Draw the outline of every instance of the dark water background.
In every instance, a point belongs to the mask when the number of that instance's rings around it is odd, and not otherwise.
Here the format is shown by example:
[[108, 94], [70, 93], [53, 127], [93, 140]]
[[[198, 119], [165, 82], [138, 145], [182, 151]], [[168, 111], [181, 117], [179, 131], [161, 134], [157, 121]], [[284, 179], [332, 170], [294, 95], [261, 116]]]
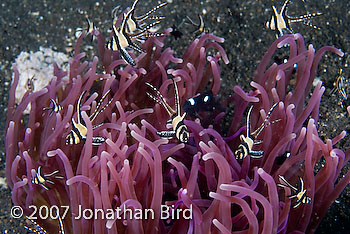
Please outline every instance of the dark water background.
[[[11, 80], [11, 65], [21, 51], [37, 51], [39, 46], [53, 48], [54, 50], [70, 54], [75, 40], [74, 32], [77, 27], [86, 27], [85, 17], [88, 16], [103, 33], [111, 26], [111, 10], [120, 3], [120, 10], [132, 4], [132, 0], [119, 2], [115, 1], [98, 2], [92, 1], [17, 0], [2, 0], [0, 7], [0, 151], [0, 177], [4, 177], [5, 157], [4, 141], [7, 103], [7, 98]], [[231, 92], [234, 85], [239, 85], [245, 90], [249, 90], [249, 83], [260, 60], [270, 44], [275, 40], [275, 33], [265, 28], [265, 22], [270, 19], [272, 12], [271, 6], [275, 4], [279, 10], [284, 1], [209, 0], [205, 1], [192, 0], [174, 1], [162, 10], [162, 14], [167, 17], [163, 24], [167, 27], [180, 24], [187, 15], [197, 21], [197, 14], [205, 12], [204, 19], [207, 28], [216, 35], [225, 38], [224, 47], [231, 63], [221, 66], [222, 89], [220, 94], [224, 96]], [[324, 15], [312, 21], [322, 30], [315, 30], [301, 24], [293, 24], [293, 29], [304, 36], [306, 44], [313, 44], [316, 50], [325, 45], [332, 45], [341, 49], [346, 54], [342, 60], [332, 54], [323, 58], [320, 64], [317, 75], [321, 79], [326, 90], [322, 99], [318, 127], [319, 134], [325, 138], [332, 138], [343, 130], [349, 130], [349, 117], [345, 109], [338, 105], [339, 95], [329, 95], [340, 66], [344, 69], [343, 73], [346, 80], [346, 87], [349, 86], [348, 79], [350, 71], [346, 64], [346, 60], [350, 46], [350, 0], [306, 0], [305, 4], [300, 0], [294, 0], [289, 6], [289, 15], [296, 16], [311, 12], [322, 12]], [[342, 194], [332, 206], [316, 233], [349, 233], [345, 231], [350, 225], [350, 191], [348, 186]], [[11, 191], [7, 188], [0, 188], [0, 233], [26, 233], [22, 226], [24, 220], [14, 220], [10, 217], [11, 199]], [[179, 41], [172, 38], [167, 38], [165, 47], [172, 47], [179, 57], [194, 36], [188, 28], [183, 30], [184, 35]], [[159, 3], [154, 0], [150, 1], [140, 0], [138, 6], [140, 11], [150, 9]], [[350, 144], [349, 135], [337, 146], [345, 150]], [[91, 56], [97, 52], [87, 45], [83, 49]]]

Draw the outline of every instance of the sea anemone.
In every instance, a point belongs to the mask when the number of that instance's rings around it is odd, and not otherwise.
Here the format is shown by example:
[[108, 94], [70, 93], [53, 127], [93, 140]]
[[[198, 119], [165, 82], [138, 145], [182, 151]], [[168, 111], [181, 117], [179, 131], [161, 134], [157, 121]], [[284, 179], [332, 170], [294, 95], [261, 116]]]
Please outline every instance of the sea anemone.
[[[32, 80], [32, 87], [33, 91], [37, 91], [42, 89], [47, 86], [52, 77], [46, 75], [48, 74], [53, 74], [53, 60], [60, 67], [64, 70], [68, 70], [68, 56], [63, 53], [54, 51], [50, 48], [46, 48], [40, 47], [38, 52], [21, 52], [16, 59], [15, 62], [20, 75], [19, 83], [16, 89], [16, 103], [18, 104], [22, 99], [25, 93], [29, 90], [28, 83]], [[30, 106], [28, 106], [24, 113], [29, 114], [30, 110]]]
[[[286, 35], [274, 42], [260, 63], [252, 83], [254, 89], [246, 94], [238, 85], [233, 90], [234, 115], [228, 130], [220, 128], [218, 122], [224, 118], [222, 113], [205, 129], [199, 120], [184, 120], [191, 134], [188, 144], [180, 143], [176, 140], [161, 139], [156, 132], [165, 129], [169, 116], [162, 106], [147, 97], [145, 81], [154, 85], [168, 101], [170, 105], [174, 105], [174, 92], [171, 77], [177, 82], [181, 104], [187, 99], [208, 88], [217, 96], [220, 88], [220, 60], [228, 64], [226, 53], [220, 45], [224, 40], [211, 34], [205, 34], [191, 43], [181, 58], [176, 58], [170, 48], [164, 49], [163, 38], [149, 38], [142, 46], [146, 52], [137, 57], [130, 51], [137, 65], [132, 67], [119, 58], [118, 53], [105, 49], [105, 41], [97, 29], [93, 33], [98, 39], [99, 59], [95, 56], [91, 62], [84, 61], [85, 54], [79, 52], [85, 33], [81, 35], [76, 44], [74, 57], [70, 59], [69, 81], [61, 80], [67, 73], [55, 66], [54, 75], [48, 86], [39, 91], [27, 93], [19, 104], [15, 106], [15, 93], [19, 78], [18, 70], [14, 64], [14, 78], [9, 97], [6, 142], [6, 176], [12, 191], [13, 204], [22, 207], [26, 216], [32, 214], [33, 210], [30, 206], [47, 206], [50, 213], [57, 206], [63, 221], [63, 227], [66, 233], [222, 233], [241, 232], [258, 233], [314, 232], [324, 214], [349, 181], [350, 173], [337, 182], [338, 174], [349, 159], [349, 153], [332, 147], [345, 136], [345, 131], [325, 143], [318, 136], [316, 126], [320, 102], [324, 89], [320, 80], [313, 89], [313, 83], [321, 56], [327, 51], [332, 51], [342, 56], [340, 51], [332, 47], [323, 47], [316, 53], [311, 44], [306, 50], [301, 34]], [[252, 159], [248, 156], [238, 161], [234, 154], [240, 142], [238, 135], [245, 132], [243, 116], [248, 103], [252, 103], [251, 130], [260, 125], [273, 103], [279, 103], [269, 118], [278, 122], [266, 125], [259, 137], [262, 143], [254, 147], [265, 152], [261, 159]], [[289, 197], [290, 189], [277, 189], [278, 175], [282, 175], [292, 184], [297, 184], [299, 175], [304, 179], [307, 195], [312, 201], [293, 210]], [[87, 129], [86, 139], [78, 144], [66, 145], [66, 137], [72, 128], [71, 119], [77, 120], [77, 100], [85, 90], [92, 95], [82, 101], [82, 117]], [[48, 190], [32, 182], [40, 165], [45, 175], [58, 170], [63, 179], [54, 179]], [[87, 113], [93, 113], [97, 107], [96, 98], [105, 94], [109, 89], [111, 104], [91, 123]], [[287, 62], [279, 65], [274, 63], [267, 69], [274, 51], [289, 44], [289, 57]], [[42, 219], [37, 212], [38, 223], [49, 232], [57, 232], [60, 223], [54, 219]], [[50, 106], [50, 99], [55, 100], [63, 107], [52, 115], [45, 109]], [[150, 210], [154, 215], [146, 219], [141, 214], [129, 216], [131, 212]], [[104, 137], [105, 142], [98, 146], [91, 145], [94, 136]], [[77, 219], [80, 210], [90, 210], [97, 213], [87, 213], [89, 217]], [[288, 151], [291, 156], [281, 161], [276, 159]], [[23, 111], [31, 103], [30, 115], [24, 115]], [[324, 165], [316, 171], [315, 164], [320, 161]], [[162, 211], [165, 207], [169, 214], [164, 217]], [[64, 208], [68, 205], [69, 211], [64, 216]], [[93, 129], [93, 124], [104, 124]], [[298, 67], [293, 74], [294, 64]], [[227, 131], [229, 136], [223, 137]]]

